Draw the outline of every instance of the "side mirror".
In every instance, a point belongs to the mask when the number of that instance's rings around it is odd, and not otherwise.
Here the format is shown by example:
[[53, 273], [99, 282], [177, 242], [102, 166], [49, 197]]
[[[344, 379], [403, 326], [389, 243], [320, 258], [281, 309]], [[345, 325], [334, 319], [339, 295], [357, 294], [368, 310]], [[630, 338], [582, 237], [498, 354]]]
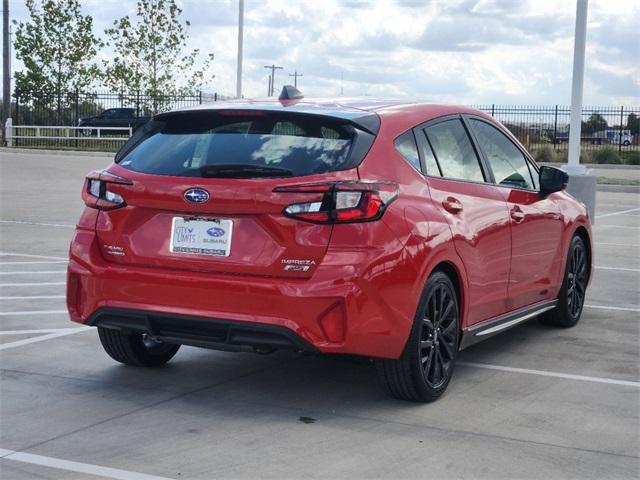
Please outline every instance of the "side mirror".
[[539, 174], [540, 193], [544, 196], [565, 189], [569, 180], [568, 174], [564, 171], [554, 167], [546, 166], [541, 166]]

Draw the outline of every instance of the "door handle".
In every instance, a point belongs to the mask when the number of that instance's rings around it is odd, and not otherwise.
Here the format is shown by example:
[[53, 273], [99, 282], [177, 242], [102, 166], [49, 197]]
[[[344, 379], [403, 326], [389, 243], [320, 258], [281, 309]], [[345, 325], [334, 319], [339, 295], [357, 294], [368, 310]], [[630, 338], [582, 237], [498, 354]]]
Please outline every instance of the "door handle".
[[463, 210], [463, 206], [461, 202], [457, 199], [455, 197], [449, 196], [442, 202], [444, 208], [449, 212], [455, 214], [459, 213]]
[[525, 218], [525, 214], [518, 206], [514, 207], [510, 210], [510, 215], [514, 222], [519, 223], [521, 223]]

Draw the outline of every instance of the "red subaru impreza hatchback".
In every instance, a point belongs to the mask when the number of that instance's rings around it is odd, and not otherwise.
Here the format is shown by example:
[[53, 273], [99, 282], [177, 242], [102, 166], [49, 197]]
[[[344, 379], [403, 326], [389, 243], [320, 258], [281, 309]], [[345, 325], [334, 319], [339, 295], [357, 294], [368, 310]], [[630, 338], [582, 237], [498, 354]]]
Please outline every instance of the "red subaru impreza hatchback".
[[87, 207], [80, 217], [70, 248], [67, 291], [68, 310], [74, 321], [97, 327], [102, 346], [113, 359], [129, 365], [158, 366], [172, 358], [181, 344], [218, 349], [267, 353], [279, 348], [327, 354], [349, 354], [374, 358], [381, 382], [394, 397], [417, 401], [431, 401], [443, 394], [453, 374], [457, 351], [538, 315], [549, 324], [570, 328], [579, 321], [591, 271], [592, 251], [590, 223], [586, 207], [563, 191], [568, 179], [563, 171], [537, 164], [511, 133], [491, 117], [466, 107], [371, 99], [304, 100], [292, 99], [220, 103], [161, 114], [137, 131], [118, 152], [112, 165], [87, 177], [82, 194]]

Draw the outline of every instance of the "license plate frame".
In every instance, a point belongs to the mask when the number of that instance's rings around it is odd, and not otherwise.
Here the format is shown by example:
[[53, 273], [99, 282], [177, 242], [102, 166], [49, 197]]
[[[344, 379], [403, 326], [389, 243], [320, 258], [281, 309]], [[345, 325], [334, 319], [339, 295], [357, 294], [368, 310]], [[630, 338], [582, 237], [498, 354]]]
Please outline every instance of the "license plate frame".
[[233, 221], [229, 219], [177, 216], [172, 218], [171, 227], [171, 233], [169, 247], [171, 253], [191, 255], [202, 255], [220, 257], [228, 257], [231, 253], [231, 247], [233, 228]]

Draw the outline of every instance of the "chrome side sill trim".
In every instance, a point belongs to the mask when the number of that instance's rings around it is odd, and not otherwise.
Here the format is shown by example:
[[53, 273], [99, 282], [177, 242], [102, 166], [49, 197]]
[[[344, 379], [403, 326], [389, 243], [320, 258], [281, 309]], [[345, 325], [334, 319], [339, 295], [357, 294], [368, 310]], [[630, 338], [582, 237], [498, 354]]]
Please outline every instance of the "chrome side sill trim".
[[459, 349], [462, 350], [472, 345], [492, 336], [515, 326], [551, 309], [555, 308], [557, 304], [557, 300], [546, 300], [508, 313], [469, 327], [463, 330]]

